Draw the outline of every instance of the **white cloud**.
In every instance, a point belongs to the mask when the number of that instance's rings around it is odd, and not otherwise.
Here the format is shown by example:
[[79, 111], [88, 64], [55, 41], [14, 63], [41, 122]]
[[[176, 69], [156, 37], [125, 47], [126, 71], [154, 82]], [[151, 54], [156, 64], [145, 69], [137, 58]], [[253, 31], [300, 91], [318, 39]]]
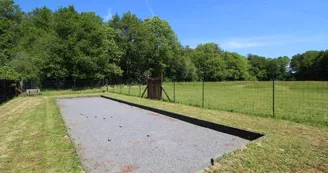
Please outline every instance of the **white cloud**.
[[111, 9], [108, 9], [108, 13], [105, 17], [104, 15], [104, 20], [107, 21], [111, 19], [112, 19], [112, 14]]
[[150, 5], [148, 4], [148, 0], [146, 0], [146, 4], [148, 8], [148, 9], [154, 18], [155, 14], [152, 9]]
[[233, 41], [229, 41], [224, 43], [221, 45], [225, 48], [237, 49], [244, 48], [259, 47], [265, 46], [265, 44], [260, 42], [245, 42], [245, 41], [243, 42]]
[[307, 44], [319, 42], [325, 40], [327, 40], [328, 36], [328, 34], [322, 33], [321, 34], [301, 36], [293, 35], [275, 35], [259, 36], [249, 37], [235, 38], [231, 38], [227, 40], [222, 42], [222, 47], [226, 49], [238, 49], [247, 48], [258, 47], [279, 46], [285, 46], [294, 44], [305, 43]]
[[287, 36], [277, 35], [268, 35], [264, 36], [256, 36], [250, 37], [232, 38], [228, 39], [230, 40], [223, 41], [222, 47], [226, 49], [238, 49], [247, 48], [262, 47], [275, 45], [284, 44], [284, 37], [286, 37]]
[[243, 49], [260, 47], [281, 46], [288, 46], [302, 43], [303, 44], [308, 44], [322, 42], [326, 42], [328, 39], [328, 33], [317, 33], [319, 34], [311, 35], [294, 35], [290, 34], [290, 35], [286, 34], [266, 35], [261, 36], [241, 37], [231, 37], [223, 40], [215, 39], [200, 39], [194, 38], [196, 39], [182, 40], [183, 44], [191, 46], [193, 48], [197, 47], [198, 44], [212, 42], [219, 44], [222, 48], [226, 50], [235, 51], [238, 49]]

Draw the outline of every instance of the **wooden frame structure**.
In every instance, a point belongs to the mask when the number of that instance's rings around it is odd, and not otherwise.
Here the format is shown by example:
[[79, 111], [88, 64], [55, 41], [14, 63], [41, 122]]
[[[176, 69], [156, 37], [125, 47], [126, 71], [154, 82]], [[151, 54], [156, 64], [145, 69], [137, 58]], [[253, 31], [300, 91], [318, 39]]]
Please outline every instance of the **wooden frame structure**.
[[141, 97], [144, 97], [145, 92], [148, 91], [147, 94], [148, 94], [147, 98], [152, 99], [161, 100], [162, 98], [162, 90], [166, 96], [171, 103], [171, 100], [162, 85], [162, 80], [159, 78], [149, 78], [147, 81], [147, 86], [144, 91]]

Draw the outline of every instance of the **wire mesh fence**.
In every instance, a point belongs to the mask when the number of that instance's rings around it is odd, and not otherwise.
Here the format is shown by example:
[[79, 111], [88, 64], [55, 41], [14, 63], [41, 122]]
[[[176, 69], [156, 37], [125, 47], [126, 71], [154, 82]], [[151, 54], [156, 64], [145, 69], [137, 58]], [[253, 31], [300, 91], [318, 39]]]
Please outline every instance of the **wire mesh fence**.
[[96, 93], [105, 92], [106, 92], [106, 84], [107, 80], [42, 80], [41, 82], [37, 84], [37, 82], [32, 81], [28, 81], [24, 83], [24, 87], [23, 90], [28, 89], [33, 89], [37, 87], [37, 88], [41, 89], [43, 95], [55, 95], [76, 94]]
[[63, 90], [67, 89], [76, 90], [80, 90], [94, 88], [99, 88], [103, 86], [105, 86], [107, 81], [104, 79], [102, 80], [42, 80], [40, 84], [41, 88], [49, 90]]
[[[265, 117], [271, 117], [305, 123], [328, 126], [328, 78], [321, 75], [315, 75], [319, 78], [314, 78], [304, 77], [305, 81], [280, 81], [273, 79], [270, 81], [235, 81], [213, 82], [164, 82], [163, 87], [172, 101], [177, 103], [212, 109], [243, 113]], [[147, 85], [135, 83], [133, 84], [125, 84], [115, 85], [113, 92], [127, 95], [140, 96]], [[163, 100], [168, 101], [165, 95], [163, 93]]]
[[[108, 91], [115, 93], [127, 95], [134, 96], [142, 97], [141, 96], [146, 86], [146, 81], [142, 82], [139, 80], [133, 80], [129, 79], [123, 80], [125, 79], [118, 79], [120, 80], [111, 81], [109, 85], [109, 89]], [[147, 97], [147, 94], [144, 96]]]
[[325, 125], [328, 125], [328, 81], [294, 81], [296, 82], [288, 81], [277, 81], [275, 87], [275, 107], [276, 111], [275, 116], [282, 119], [287, 119], [292, 120], [298, 122], [306, 122]]
[[[133, 84], [121, 84], [111, 85], [109, 91], [116, 93], [122, 94], [126, 95], [135, 96], [141, 97], [142, 94], [146, 86], [147, 85], [142, 84], [138, 84], [137, 83]], [[147, 97], [147, 93], [146, 92], [145, 97]]]
[[[163, 87], [170, 98], [173, 102], [212, 109], [243, 113], [265, 117], [273, 117], [281, 119], [291, 120], [295, 122], [299, 122], [313, 124], [328, 125], [328, 76], [324, 75], [314, 75], [318, 78], [312, 78], [312, 82], [309, 77], [304, 77], [305, 81], [278, 81], [273, 78], [271, 81], [246, 81], [200, 82], [164, 82]], [[66, 81], [61, 83], [61, 88], [72, 89], [70, 90], [88, 89], [95, 92], [105, 92], [105, 91], [132, 96], [141, 97], [145, 90], [146, 86], [146, 81], [130, 80], [119, 79], [114, 81], [105, 80], [97, 81]], [[42, 86], [53, 86], [52, 88], [59, 87], [57, 83], [48, 81], [47, 85]], [[163, 93], [163, 100], [168, 101], [167, 96]], [[147, 92], [145, 92], [144, 97], [147, 97]], [[326, 73], [318, 72], [321, 74], [328, 74]]]
[[245, 81], [238, 81], [236, 82], [204, 82], [204, 98], [202, 98], [202, 82], [194, 82], [190, 83], [184, 82], [168, 83], [164, 83], [164, 87], [169, 91], [170, 97], [175, 98], [175, 102], [185, 104], [212, 109], [223, 110], [233, 112], [237, 112], [261, 116], [268, 117], [272, 117], [313, 124], [328, 125], [328, 81]]
[[[176, 82], [164, 83], [164, 88], [171, 92], [170, 97], [175, 98], [175, 102], [185, 104], [212, 109], [216, 109], [229, 111], [234, 112], [240, 112], [259, 115], [270, 116], [272, 115], [272, 83], [267, 81], [263, 82], [243, 81], [237, 81], [233, 82], [204, 82], [204, 90], [202, 93], [203, 87], [203, 82]], [[174, 95], [174, 89], [176, 94]]]

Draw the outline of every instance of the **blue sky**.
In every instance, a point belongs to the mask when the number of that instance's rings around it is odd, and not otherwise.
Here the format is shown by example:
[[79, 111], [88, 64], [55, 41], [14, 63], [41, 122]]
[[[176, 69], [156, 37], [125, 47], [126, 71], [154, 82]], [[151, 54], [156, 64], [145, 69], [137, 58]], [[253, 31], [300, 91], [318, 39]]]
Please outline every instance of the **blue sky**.
[[310, 50], [328, 50], [328, 0], [201, 0], [98, 0], [14, 0], [25, 11], [30, 11], [36, 7], [41, 7], [46, 6], [53, 10], [70, 5], [74, 5], [79, 12], [93, 11], [105, 19], [116, 13], [122, 14], [129, 10], [142, 19], [156, 15], [168, 21], [178, 36], [180, 41], [184, 45], [189, 45], [195, 48], [199, 43], [214, 42], [220, 45], [224, 50], [237, 52], [243, 55], [250, 53], [274, 58], [280, 56], [290, 56]]

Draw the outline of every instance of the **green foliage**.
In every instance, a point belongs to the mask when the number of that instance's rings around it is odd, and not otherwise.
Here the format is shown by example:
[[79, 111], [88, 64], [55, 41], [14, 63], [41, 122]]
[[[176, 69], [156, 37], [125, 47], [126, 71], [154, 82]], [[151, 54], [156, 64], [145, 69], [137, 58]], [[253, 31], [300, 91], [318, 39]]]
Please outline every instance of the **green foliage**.
[[19, 38], [16, 35], [20, 21], [21, 21], [23, 13], [19, 7], [17, 6], [19, 5], [14, 4], [13, 0], [1, 0], [0, 3], [0, 64], [1, 66], [6, 64], [7, 63], [11, 60], [11, 55], [14, 51], [13, 49]]
[[174, 75], [176, 74], [176, 69], [168, 68], [180, 62], [180, 66], [188, 63], [181, 63], [184, 61], [181, 55], [182, 48], [174, 32], [169, 24], [165, 21], [157, 17], [150, 19], [146, 19], [143, 21], [129, 11], [121, 17], [116, 14], [110, 22], [109, 20], [109, 26], [114, 28], [116, 34], [115, 39], [123, 54], [120, 64], [124, 72], [124, 78], [128, 79], [132, 78], [140, 80], [150, 76], [157, 77], [166, 70], [167, 74]]
[[267, 58], [255, 55], [249, 54], [247, 58], [251, 66], [250, 65], [249, 71], [250, 75], [255, 77], [259, 80], [271, 80], [274, 74], [275, 78], [275, 79], [282, 80], [289, 80], [290, 78], [290, 73], [288, 72], [288, 68], [290, 61], [290, 59], [286, 56], [276, 58], [272, 59], [273, 58]]
[[0, 79], [13, 80], [17, 80], [17, 79], [19, 75], [14, 69], [8, 66], [0, 66]]
[[268, 80], [268, 73], [266, 68], [268, 63], [265, 57], [249, 54], [247, 60], [248, 58], [249, 64], [250, 62], [250, 67], [249, 71], [250, 75], [254, 76], [259, 80]]
[[[285, 56], [283, 57], [279, 57], [275, 59], [267, 59], [268, 62], [267, 67], [268, 74], [269, 74], [273, 75], [274, 73], [275, 79], [281, 80], [285, 80], [289, 78], [289, 73], [287, 72], [287, 68], [290, 61], [291, 60], [287, 57]], [[270, 76], [267, 77], [270, 78]]]
[[201, 44], [196, 47], [192, 55], [192, 59], [195, 64], [197, 68], [197, 74], [199, 79], [203, 79], [203, 77], [207, 80], [224, 80], [224, 71], [225, 63], [222, 54], [223, 52], [216, 43], [207, 43], [205, 44]]
[[147, 41], [147, 37], [146, 28], [142, 25], [142, 21], [135, 15], [130, 12], [126, 12], [121, 18], [118, 14], [114, 15], [112, 20], [108, 22], [108, 27], [113, 29], [115, 33], [114, 39], [119, 48], [122, 53], [121, 61], [119, 61], [119, 65], [122, 69], [124, 73], [123, 76], [125, 78], [129, 78], [140, 79], [147, 69], [146, 67], [146, 62], [144, 58], [146, 53], [149, 48], [149, 44]]
[[294, 77], [295, 75], [296, 79], [303, 80], [309, 80], [313, 79], [320, 80], [327, 80], [328, 76], [328, 50], [324, 51], [308, 51], [302, 54], [293, 55], [290, 65], [292, 72], [294, 72]]
[[249, 80], [250, 78], [249, 71], [248, 73], [249, 66], [248, 62], [246, 58], [236, 53], [226, 52], [222, 51], [217, 44], [213, 43], [208, 43], [206, 44], [202, 44], [198, 45], [194, 52], [192, 56], [196, 67], [198, 68], [198, 78], [202, 78], [204, 74], [205, 80], [215, 81], [232, 80]]
[[226, 77], [224, 77], [228, 80], [249, 80], [250, 78], [249, 71], [248, 73], [249, 67], [249, 66], [248, 62], [246, 58], [236, 53], [225, 52], [224, 54], [224, 58], [226, 63]]
[[162, 72], [167, 68], [171, 68], [173, 64], [177, 63], [179, 61], [184, 61], [178, 59], [181, 59], [181, 55], [182, 47], [178, 40], [178, 39], [168, 22], [159, 18], [156, 15], [153, 19], [145, 19], [144, 24], [148, 31], [150, 36], [149, 38], [151, 43], [150, 46], [150, 50], [153, 50], [148, 52], [147, 59], [151, 59], [153, 61], [149, 65], [154, 69], [153, 76], [159, 76], [161, 72]]
[[10, 66], [14, 69], [16, 73], [20, 74], [19, 77], [20, 80], [33, 80], [38, 81], [41, 72], [38, 70], [40, 70], [37, 65], [37, 61], [39, 60], [34, 57], [32, 57], [27, 54], [22, 52], [23, 53], [16, 53], [14, 59], [10, 62]]
[[[77, 12], [74, 6], [60, 7], [55, 12], [46, 7], [36, 8], [30, 12], [25, 13], [11, 0], [1, 0], [0, 5], [0, 68], [5, 69], [11, 69], [5, 74], [15, 71], [15, 79], [40, 82], [46, 79], [59, 81], [84, 79], [91, 80], [99, 80], [108, 79], [112, 81], [122, 78], [131, 81], [143, 81], [149, 77], [159, 77], [164, 74], [165, 80], [186, 81], [198, 81], [204, 79], [208, 81], [262, 80], [271, 80], [273, 72], [278, 80], [292, 80], [313, 79], [313, 76], [318, 76], [318, 69], [328, 69], [328, 51], [310, 51], [293, 56], [291, 60], [287, 57], [267, 58], [250, 54], [246, 58], [236, 53], [224, 51], [215, 43], [200, 44], [195, 48], [183, 47], [180, 43], [176, 34], [168, 22], [156, 16], [152, 18], [141, 19], [131, 12], [124, 13], [121, 17], [117, 14], [107, 22], [93, 12]], [[319, 73], [328, 77], [328, 70]]]
[[[33, 73], [37, 73], [36, 77], [40, 78], [57, 79], [100, 79], [109, 78], [123, 74], [118, 65], [115, 64], [119, 62], [121, 53], [113, 38], [114, 36], [114, 30], [108, 27], [103, 23], [101, 18], [93, 13], [78, 13], [73, 6], [66, 8], [60, 8], [54, 13], [45, 7], [40, 9], [36, 9], [29, 13], [27, 18], [22, 21], [21, 28], [21, 35], [23, 36], [20, 42], [20, 51], [30, 58], [25, 58], [22, 62], [26, 61], [33, 64], [34, 68], [23, 75], [28, 79], [32, 79], [29, 74]], [[20, 59], [16, 59], [14, 65], [19, 64]]]

